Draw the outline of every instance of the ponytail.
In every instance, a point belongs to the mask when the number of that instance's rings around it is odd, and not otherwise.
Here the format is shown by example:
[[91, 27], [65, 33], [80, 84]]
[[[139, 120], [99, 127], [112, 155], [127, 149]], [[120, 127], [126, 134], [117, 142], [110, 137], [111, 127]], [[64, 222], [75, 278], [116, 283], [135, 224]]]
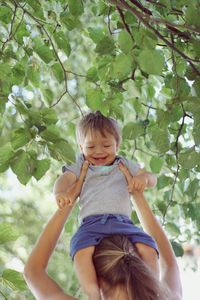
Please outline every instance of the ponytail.
[[135, 246], [130, 242], [126, 236], [122, 235], [113, 235], [108, 238], [104, 238], [99, 245], [95, 246], [95, 251], [93, 257], [94, 264], [97, 274], [98, 280], [106, 283], [108, 287], [107, 296], [115, 294], [116, 288], [120, 286], [124, 288], [127, 292], [129, 300], [167, 300], [171, 299], [166, 296], [166, 292], [161, 286], [158, 280], [147, 266], [140, 257]]

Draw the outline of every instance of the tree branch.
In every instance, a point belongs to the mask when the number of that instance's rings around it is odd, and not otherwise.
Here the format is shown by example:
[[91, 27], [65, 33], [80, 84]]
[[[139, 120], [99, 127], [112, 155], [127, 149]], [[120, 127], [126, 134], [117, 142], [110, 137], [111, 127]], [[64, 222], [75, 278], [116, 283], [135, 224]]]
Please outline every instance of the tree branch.
[[135, 0], [130, 0], [133, 4], [145, 13], [145, 14], [152, 15], [152, 12], [148, 9], [143, 6], [139, 1]]
[[183, 58], [187, 61], [199, 76], [200, 76], [200, 71], [196, 68], [192, 62], [192, 61], [197, 62], [199, 62], [199, 60], [195, 60], [189, 57], [181, 51], [164, 37], [165, 36], [162, 36], [160, 32], [153, 27], [153, 26], [149, 24], [147, 20], [153, 21], [153, 19], [149, 16], [150, 15], [146, 16], [142, 13], [137, 11], [134, 7], [130, 6], [126, 1], [122, 0], [107, 0], [111, 3], [121, 8], [124, 8], [132, 12], [144, 25], [148, 28], [157, 36], [163, 41], [172, 49], [175, 51]]

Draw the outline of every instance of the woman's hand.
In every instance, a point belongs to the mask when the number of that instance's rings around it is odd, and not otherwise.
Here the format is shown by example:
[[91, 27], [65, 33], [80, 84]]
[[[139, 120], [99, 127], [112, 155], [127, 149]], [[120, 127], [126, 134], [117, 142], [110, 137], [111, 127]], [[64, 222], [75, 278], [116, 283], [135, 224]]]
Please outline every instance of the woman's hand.
[[120, 162], [119, 165], [119, 169], [121, 170], [125, 177], [127, 182], [128, 188], [129, 193], [134, 193], [136, 191], [141, 192], [145, 191], [144, 190], [147, 186], [147, 179], [144, 173], [138, 174], [140, 175], [132, 176], [132, 175], [129, 170], [125, 165]]
[[89, 162], [85, 160], [82, 166], [80, 175], [78, 179], [68, 188], [67, 192], [61, 192], [56, 194], [55, 196], [58, 207], [61, 209], [65, 208], [67, 206], [73, 206], [78, 196], [80, 195], [81, 191], [84, 181], [88, 169], [89, 163]]
[[134, 193], [136, 192], [143, 193], [146, 187], [147, 188], [152, 187], [156, 185], [157, 181], [157, 179], [155, 175], [151, 173], [143, 171], [140, 171], [136, 176], [132, 176], [132, 175], [129, 170], [125, 165], [120, 162], [119, 165], [120, 170], [121, 170], [125, 177], [127, 181], [128, 187], [128, 191], [133, 194]]

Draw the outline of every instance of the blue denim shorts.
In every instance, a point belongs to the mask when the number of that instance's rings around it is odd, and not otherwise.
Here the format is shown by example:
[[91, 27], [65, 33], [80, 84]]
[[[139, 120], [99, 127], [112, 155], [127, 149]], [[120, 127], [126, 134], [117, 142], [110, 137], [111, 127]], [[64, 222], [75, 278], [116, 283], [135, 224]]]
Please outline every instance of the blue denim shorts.
[[70, 256], [73, 258], [77, 251], [86, 247], [98, 245], [101, 241], [104, 238], [114, 234], [119, 234], [126, 235], [132, 243], [142, 243], [147, 245], [155, 249], [158, 255], [158, 250], [157, 245], [153, 238], [147, 234], [141, 229], [134, 225], [128, 216], [117, 214], [99, 214], [97, 215], [89, 216], [83, 219], [80, 226], [77, 231], [72, 238], [70, 244]]

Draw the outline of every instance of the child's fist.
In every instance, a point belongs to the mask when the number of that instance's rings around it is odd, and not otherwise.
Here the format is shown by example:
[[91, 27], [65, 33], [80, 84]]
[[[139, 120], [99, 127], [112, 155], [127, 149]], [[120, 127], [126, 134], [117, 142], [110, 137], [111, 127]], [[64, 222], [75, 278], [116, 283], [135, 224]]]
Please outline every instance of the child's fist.
[[67, 194], [68, 193], [58, 193], [60, 194], [56, 194], [56, 201], [59, 208], [59, 209], [63, 209], [64, 207], [72, 205], [72, 200], [71, 202]]

